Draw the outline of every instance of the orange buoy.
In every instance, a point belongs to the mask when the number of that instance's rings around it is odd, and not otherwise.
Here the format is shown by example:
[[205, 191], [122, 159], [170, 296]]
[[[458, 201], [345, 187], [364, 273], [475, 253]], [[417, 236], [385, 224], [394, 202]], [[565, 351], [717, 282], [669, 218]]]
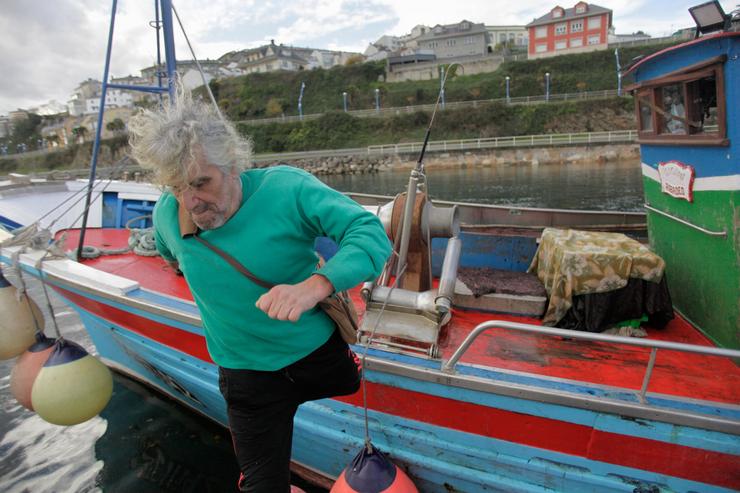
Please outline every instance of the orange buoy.
[[24, 407], [33, 411], [31, 395], [33, 384], [42, 367], [47, 360], [54, 347], [54, 341], [41, 334], [36, 335], [36, 342], [29, 347], [18, 359], [11, 373], [10, 382], [10, 388], [11, 392], [18, 402]]
[[10, 359], [20, 355], [35, 342], [36, 322], [43, 330], [43, 315], [33, 301], [24, 294], [18, 297], [16, 288], [8, 282], [0, 271], [0, 312], [4, 315], [0, 321], [0, 360]]
[[95, 416], [106, 406], [112, 394], [112, 377], [109, 369], [96, 358], [87, 353], [80, 345], [61, 339], [54, 344], [54, 348], [38, 374], [32, 386], [31, 399], [33, 408], [41, 418], [53, 424], [64, 425], [72, 425], [81, 423]]
[[331, 489], [330, 493], [417, 493], [419, 492], [409, 477], [399, 467], [394, 464], [378, 449], [371, 446], [365, 447], [355, 457], [352, 462], [341, 474]]

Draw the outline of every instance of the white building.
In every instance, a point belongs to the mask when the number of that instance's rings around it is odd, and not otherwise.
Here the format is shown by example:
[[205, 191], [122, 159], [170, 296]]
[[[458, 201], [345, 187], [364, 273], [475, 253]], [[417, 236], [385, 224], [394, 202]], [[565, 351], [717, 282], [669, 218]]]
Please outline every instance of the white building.
[[[107, 108], [120, 108], [124, 107], [133, 108], [133, 97], [130, 92], [118, 89], [107, 89], [105, 103]], [[85, 110], [84, 114], [91, 114], [98, 113], [100, 109], [100, 98], [99, 94], [97, 98], [89, 98], [85, 100]]]

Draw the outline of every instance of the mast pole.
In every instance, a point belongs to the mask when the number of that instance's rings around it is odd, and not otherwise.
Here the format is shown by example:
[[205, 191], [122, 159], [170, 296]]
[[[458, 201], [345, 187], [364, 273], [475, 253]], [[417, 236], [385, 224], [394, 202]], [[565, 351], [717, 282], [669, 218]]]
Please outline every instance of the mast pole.
[[105, 64], [102, 83], [100, 103], [90, 167], [90, 171], [82, 223], [76, 257], [78, 261], [81, 259], [86, 230], [93, 187], [96, 174], [96, 170], [101, 137], [102, 128], [108, 80], [113, 37], [117, 4], [117, 0], [113, 0], [107, 47]]

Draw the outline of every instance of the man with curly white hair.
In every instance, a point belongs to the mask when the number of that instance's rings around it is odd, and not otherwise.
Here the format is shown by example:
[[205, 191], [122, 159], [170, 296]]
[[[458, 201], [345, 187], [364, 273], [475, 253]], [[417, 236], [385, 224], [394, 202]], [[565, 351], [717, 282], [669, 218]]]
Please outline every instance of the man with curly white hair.
[[[200, 311], [209, 353], [219, 370], [219, 387], [226, 401], [228, 418], [241, 475], [238, 485], [241, 492], [286, 493], [291, 489], [289, 468], [294, 415], [299, 404], [311, 400], [354, 393], [359, 389], [360, 373], [355, 356], [340, 337], [332, 320], [316, 304], [328, 296], [378, 276], [391, 249], [381, 221], [351, 200], [304, 171], [287, 166], [256, 169], [251, 166], [251, 146], [214, 108], [192, 99], [187, 92], [180, 90], [174, 103], [159, 111], [142, 111], [129, 122], [132, 153], [141, 165], [153, 170], [157, 181], [166, 188], [153, 213], [157, 248], [162, 257], [182, 271]], [[339, 251], [319, 268], [313, 241], [325, 235], [336, 241]], [[261, 287], [241, 273], [211, 247], [224, 252], [274, 288]]]

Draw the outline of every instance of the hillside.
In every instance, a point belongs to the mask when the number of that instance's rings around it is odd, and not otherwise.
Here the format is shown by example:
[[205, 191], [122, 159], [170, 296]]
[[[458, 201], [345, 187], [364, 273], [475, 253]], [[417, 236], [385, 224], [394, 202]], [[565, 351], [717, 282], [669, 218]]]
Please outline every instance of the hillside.
[[[629, 129], [634, 128], [633, 103], [630, 98], [611, 98], [613, 99], [529, 105], [507, 105], [500, 103], [482, 105], [478, 107], [440, 111], [436, 117], [432, 135], [432, 140], [478, 138], [549, 133], [585, 132]], [[429, 112], [418, 112], [385, 118], [359, 118], [340, 111], [332, 111], [317, 119], [300, 122], [255, 125], [237, 124], [238, 131], [251, 137], [257, 153], [360, 147], [369, 145], [421, 141], [431, 116]]]
[[[319, 113], [343, 109], [342, 92], [348, 92], [349, 109], [366, 109], [375, 107], [375, 88], [380, 90], [381, 106], [386, 107], [433, 103], [436, 99], [439, 89], [439, 80], [384, 83], [385, 62], [371, 62], [340, 67], [297, 72], [283, 71], [255, 74], [211, 82], [211, 87], [221, 107], [232, 120], [236, 121], [273, 116], [298, 114], [297, 104], [301, 82], [305, 82], [303, 114]], [[505, 76], [511, 77], [510, 92], [512, 97], [544, 94], [544, 73], [551, 73], [551, 93], [559, 93], [615, 89], [617, 84], [614, 51], [607, 50], [596, 52], [562, 56], [538, 60], [506, 62], [494, 72], [467, 76], [459, 73], [447, 81], [446, 101], [495, 99], [505, 97]], [[647, 55], [665, 47], [667, 45], [653, 45], [620, 49], [620, 57], [624, 66], [637, 55]]]

